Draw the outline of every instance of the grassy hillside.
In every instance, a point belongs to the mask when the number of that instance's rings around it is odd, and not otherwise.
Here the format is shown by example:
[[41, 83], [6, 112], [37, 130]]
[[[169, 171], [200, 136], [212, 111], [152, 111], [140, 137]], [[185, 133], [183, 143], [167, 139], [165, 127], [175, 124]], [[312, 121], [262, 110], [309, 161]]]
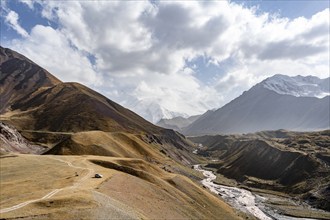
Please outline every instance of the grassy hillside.
[[[148, 219], [163, 218], [172, 219], [176, 218], [185, 219], [189, 218], [208, 219], [242, 219], [232, 208], [184, 176], [168, 172], [144, 160], [137, 159], [94, 156], [64, 156], [14, 155], [0, 156], [1, 165], [0, 182], [1, 191], [0, 218], [30, 219], [33, 215], [33, 219], [98, 219], [109, 218], [132, 219]], [[9, 212], [4, 212], [5, 209], [29, 200], [36, 200], [19, 209]], [[51, 197], [40, 200], [39, 199], [55, 189], [60, 190]], [[93, 173], [101, 173], [104, 177], [100, 179], [93, 178]]]

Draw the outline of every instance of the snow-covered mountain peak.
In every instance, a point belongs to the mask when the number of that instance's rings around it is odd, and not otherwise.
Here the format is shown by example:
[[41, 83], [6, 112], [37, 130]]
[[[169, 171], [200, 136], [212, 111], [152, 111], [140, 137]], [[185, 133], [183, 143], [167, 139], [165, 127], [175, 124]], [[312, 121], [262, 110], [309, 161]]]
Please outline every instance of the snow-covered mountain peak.
[[330, 78], [322, 79], [315, 76], [300, 76], [300, 75], [292, 77], [285, 75], [277, 74], [261, 82], [261, 85], [265, 88], [274, 91], [279, 94], [283, 94], [292, 95], [298, 97], [313, 97], [322, 98], [330, 94]]
[[125, 105], [125, 106], [133, 111], [138, 114], [145, 119], [155, 124], [161, 120], [162, 119], [171, 119], [180, 116], [186, 118], [190, 116], [186, 114], [178, 112], [171, 111], [163, 107], [159, 104], [153, 100], [145, 99], [141, 99], [143, 100], [136, 100], [133, 102]]

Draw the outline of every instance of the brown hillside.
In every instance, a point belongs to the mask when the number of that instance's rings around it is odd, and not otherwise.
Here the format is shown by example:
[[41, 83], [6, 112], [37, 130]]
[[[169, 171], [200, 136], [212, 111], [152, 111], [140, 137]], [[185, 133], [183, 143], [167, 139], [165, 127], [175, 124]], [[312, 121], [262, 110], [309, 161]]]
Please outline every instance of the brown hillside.
[[[73, 132], [93, 130], [100, 130], [109, 132], [122, 131], [137, 133], [142, 132], [159, 133], [161, 129], [148, 122], [129, 110], [113, 102], [105, 97], [86, 87], [77, 83], [60, 83], [43, 91], [36, 95], [20, 101], [11, 106], [12, 110], [20, 116], [17, 121], [14, 114], [12, 118], [15, 125], [24, 130], [43, 130], [52, 131]], [[25, 117], [26, 121], [18, 120]]]
[[11, 110], [10, 106], [20, 100], [34, 95], [45, 89], [60, 83], [60, 81], [45, 70], [30, 60], [23, 56], [9, 49], [0, 46], [0, 93], [1, 97], [0, 114], [4, 113]]
[[[55, 147], [47, 153], [78, 155], [86, 154], [101, 155], [116, 155], [111, 147], [118, 146], [114, 143], [121, 143], [121, 152], [130, 150], [123, 147], [138, 148], [143, 145], [144, 151], [132, 153], [121, 153], [122, 156], [145, 158], [147, 148], [165, 156], [187, 164], [196, 161], [196, 156], [192, 154], [192, 144], [181, 135], [176, 132], [153, 125], [133, 112], [121, 106], [102, 95], [85, 86], [78, 83], [63, 83], [25, 57], [8, 49], [1, 48], [1, 70], [4, 74], [0, 86], [6, 92], [1, 93], [1, 101], [6, 107], [0, 116], [2, 121], [15, 127], [30, 141], [50, 148]], [[97, 144], [99, 134], [107, 137], [111, 144], [105, 147]], [[90, 140], [90, 142], [84, 142], [84, 138]], [[77, 142], [77, 137], [83, 137]], [[89, 131], [103, 131], [98, 133]], [[108, 134], [114, 132], [118, 134]], [[80, 134], [75, 135], [78, 131]]]
[[142, 118], [129, 110], [115, 103], [98, 93], [78, 83], [63, 83], [57, 79], [45, 70], [34, 63], [27, 58], [9, 49], [0, 47], [0, 58], [1, 76], [0, 80], [1, 96], [1, 108], [2, 118], [7, 119], [8, 115], [12, 123], [18, 128], [22, 130], [72, 131], [73, 132], [90, 130], [117, 131], [139, 132], [160, 133], [162, 129], [146, 121]]
[[[183, 176], [167, 172], [143, 160], [136, 159], [93, 156], [61, 156], [49, 155], [45, 156], [35, 155], [10, 155], [12, 156], [1, 157], [0, 190], [1, 199], [0, 204], [0, 218], [7, 219], [109, 219], [242, 219], [232, 208], [204, 189]], [[5, 209], [30, 200], [36, 200], [17, 210], [6, 212]], [[39, 199], [56, 189], [61, 190], [49, 198]], [[101, 173], [104, 178], [98, 179], [93, 177], [93, 173]], [[72, 163], [73, 167], [68, 165]]]

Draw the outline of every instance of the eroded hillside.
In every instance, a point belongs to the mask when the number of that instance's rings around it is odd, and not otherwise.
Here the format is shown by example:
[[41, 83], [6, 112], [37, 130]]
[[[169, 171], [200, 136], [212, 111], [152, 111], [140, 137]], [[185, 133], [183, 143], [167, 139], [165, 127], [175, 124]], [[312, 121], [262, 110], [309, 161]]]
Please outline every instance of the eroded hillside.
[[206, 167], [215, 168], [217, 172], [237, 181], [245, 186], [276, 191], [283, 192], [302, 198], [314, 206], [330, 211], [329, 195], [330, 169], [329, 159], [330, 157], [330, 131], [304, 133], [298, 133], [282, 131], [270, 132], [261, 132], [253, 134], [241, 135], [222, 135], [195, 137], [189, 138], [192, 140], [205, 146], [199, 150], [198, 154], [208, 157], [215, 161], [209, 163]]

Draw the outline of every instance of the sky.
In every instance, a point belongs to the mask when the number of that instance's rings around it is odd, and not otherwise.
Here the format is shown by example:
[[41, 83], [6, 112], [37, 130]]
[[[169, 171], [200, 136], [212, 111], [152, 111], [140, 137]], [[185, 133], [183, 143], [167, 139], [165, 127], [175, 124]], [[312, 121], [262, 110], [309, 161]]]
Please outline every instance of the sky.
[[313, 75], [322, 78], [329, 77], [329, 0], [277, 1], [266, 0], [250, 1], [160, 1], [156, 0], [148, 1], [83, 1], [1, 0], [1, 46], [10, 48], [26, 56], [65, 82], [72, 81], [79, 82], [98, 91], [114, 101], [134, 110], [138, 104], [139, 111], [145, 111], [140, 105], [154, 103], [164, 109], [181, 114], [190, 115], [200, 114], [210, 109], [219, 108], [264, 79], [276, 74], [297, 75]]

